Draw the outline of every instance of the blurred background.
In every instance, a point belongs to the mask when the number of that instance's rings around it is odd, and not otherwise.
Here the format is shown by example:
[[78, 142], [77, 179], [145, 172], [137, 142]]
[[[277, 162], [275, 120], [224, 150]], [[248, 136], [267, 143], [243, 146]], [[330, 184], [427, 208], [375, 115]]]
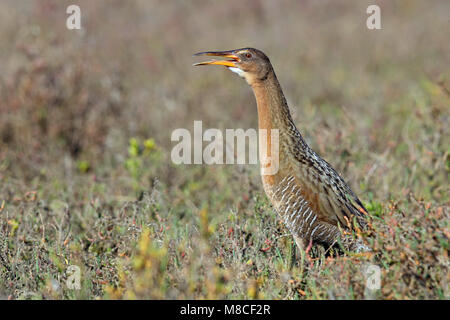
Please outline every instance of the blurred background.
[[[128, 228], [140, 221], [158, 231], [166, 224], [177, 230], [177, 224], [201, 227], [203, 221], [211, 221], [220, 235], [226, 235], [229, 226], [220, 226], [230, 220], [231, 213], [250, 219], [262, 194], [258, 166], [175, 166], [170, 162], [171, 132], [177, 128], [193, 129], [193, 120], [203, 120], [203, 128], [257, 128], [256, 106], [251, 90], [244, 81], [224, 68], [195, 68], [191, 65], [199, 60], [191, 55], [200, 51], [256, 47], [269, 56], [285, 93], [297, 126], [311, 146], [343, 175], [371, 211], [387, 212], [391, 206], [403, 206], [398, 212], [419, 213], [425, 205], [448, 218], [450, 50], [449, 31], [450, 1], [379, 1], [285, 1], [252, 0], [248, 1], [117, 1], [1, 0], [0, 8], [0, 202], [8, 216], [3, 222], [3, 238], [14, 239], [4, 251], [4, 260], [12, 259], [13, 252], [27, 250], [40, 257], [20, 236], [29, 237], [31, 242], [46, 238], [50, 247], [61, 249], [61, 243], [52, 240], [70, 226], [66, 240], [85, 248], [85, 237], [93, 240], [100, 230], [115, 239], [105, 247], [127, 253], [132, 243], [112, 234], [108, 223], [99, 225], [99, 212], [116, 217], [125, 201], [139, 201], [147, 195], [158, 195], [140, 217], [136, 212], [126, 219], [117, 217], [115, 224]], [[22, 289], [6, 283], [21, 273], [27, 274], [35, 272], [25, 258], [17, 263], [16, 275], [2, 284], [6, 296], [19, 297]], [[82, 30], [68, 30], [66, 9], [72, 3], [81, 7]], [[382, 30], [368, 30], [366, 8], [371, 4], [380, 5]], [[181, 290], [170, 294], [159, 289], [152, 297], [202, 297], [197, 291]], [[20, 285], [40, 293], [48, 280], [44, 275], [40, 281]], [[116, 271], [105, 271], [104, 282], [120, 288]], [[260, 230], [254, 243], [264, 243], [267, 237], [256, 219], [250, 230]], [[104, 294], [101, 283], [85, 291], [87, 298]], [[182, 237], [174, 231], [158, 237], [165, 243]], [[228, 265], [249, 263], [243, 252], [238, 260], [228, 260]], [[103, 241], [97, 254], [109, 264]], [[245, 288], [234, 295], [218, 293], [215, 297], [242, 297]], [[41, 266], [51, 275], [55, 267], [44, 261]], [[197, 214], [206, 206], [209, 219]], [[74, 259], [76, 249], [67, 249], [66, 254]], [[220, 256], [219, 251], [210, 252], [212, 261]], [[265, 297], [283, 297], [271, 290]], [[264, 230], [282, 228], [274, 222]], [[40, 212], [41, 218], [33, 218], [31, 212]], [[130, 237], [137, 241], [141, 230]], [[49, 226], [56, 222], [60, 227], [54, 230]], [[422, 296], [436, 296], [431, 291]], [[286, 297], [299, 297], [289, 292]]]

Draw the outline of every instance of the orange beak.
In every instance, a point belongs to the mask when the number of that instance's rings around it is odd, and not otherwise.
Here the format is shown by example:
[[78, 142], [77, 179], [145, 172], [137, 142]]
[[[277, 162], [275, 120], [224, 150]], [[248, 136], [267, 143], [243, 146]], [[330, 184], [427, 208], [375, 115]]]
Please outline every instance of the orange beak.
[[239, 62], [240, 60], [237, 56], [233, 54], [233, 51], [211, 51], [207, 52], [202, 52], [194, 54], [194, 56], [206, 55], [209, 56], [218, 56], [230, 59], [228, 60], [212, 60], [204, 62], [196, 63], [195, 62], [194, 66], [207, 65], [222, 65], [228, 67], [237, 67], [235, 63], [235, 62]]

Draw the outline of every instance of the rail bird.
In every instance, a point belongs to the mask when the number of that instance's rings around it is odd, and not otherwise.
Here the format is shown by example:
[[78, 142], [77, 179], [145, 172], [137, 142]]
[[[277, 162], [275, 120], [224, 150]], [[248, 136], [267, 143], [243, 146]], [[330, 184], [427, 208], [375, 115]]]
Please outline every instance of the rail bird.
[[266, 144], [271, 142], [271, 132], [278, 131], [278, 170], [272, 174], [262, 174], [263, 188], [275, 209], [293, 236], [295, 241], [300, 248], [313, 243], [320, 243], [328, 247], [334, 245], [338, 241], [350, 250], [365, 251], [370, 250], [360, 239], [356, 240], [349, 236], [348, 230], [358, 228], [365, 229], [367, 225], [367, 211], [361, 202], [349, 186], [333, 167], [308, 146], [293, 121], [282, 89], [269, 59], [262, 51], [252, 48], [243, 48], [229, 51], [211, 51], [198, 53], [194, 56], [216, 56], [224, 59], [195, 63], [194, 66], [209, 65], [225, 66], [245, 79], [252, 89], [257, 102], [258, 122], [259, 129], [265, 129], [267, 133], [266, 139], [259, 138], [259, 151], [261, 171], [273, 158], [268, 156], [268, 152], [261, 152], [268, 149]]

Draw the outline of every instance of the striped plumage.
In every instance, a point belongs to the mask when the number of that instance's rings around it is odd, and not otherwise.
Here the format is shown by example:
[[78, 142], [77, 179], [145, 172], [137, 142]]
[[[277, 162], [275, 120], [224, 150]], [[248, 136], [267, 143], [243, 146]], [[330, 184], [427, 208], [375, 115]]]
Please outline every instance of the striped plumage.
[[[269, 60], [261, 51], [251, 48], [246, 48], [231, 51], [199, 53], [209, 55], [221, 56], [231, 59], [226, 61], [213, 61], [201, 63], [196, 65], [215, 64], [224, 65], [232, 69], [246, 79], [248, 83], [252, 88], [257, 102], [259, 129], [268, 129], [267, 140], [260, 138], [260, 164], [266, 163], [271, 160], [262, 150], [267, 150], [261, 146], [270, 142], [270, 130], [277, 129], [279, 133], [279, 169], [275, 174], [267, 175], [262, 175], [264, 189], [274, 207], [294, 237], [298, 245], [302, 247], [311, 241], [331, 245], [341, 236], [338, 224], [344, 229], [353, 227], [354, 218], [361, 228], [365, 228], [367, 211], [354, 193], [343, 179], [330, 165], [308, 146], [293, 122], [285, 97]], [[368, 249], [360, 242], [355, 243], [348, 237], [342, 237], [342, 242], [350, 248], [358, 251]]]

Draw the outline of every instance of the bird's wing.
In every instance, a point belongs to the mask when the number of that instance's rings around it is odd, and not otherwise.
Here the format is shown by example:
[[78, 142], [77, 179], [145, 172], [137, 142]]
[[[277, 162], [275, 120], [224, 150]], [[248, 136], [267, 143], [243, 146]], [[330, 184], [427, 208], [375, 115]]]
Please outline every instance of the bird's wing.
[[354, 217], [363, 230], [366, 226], [367, 211], [362, 203], [348, 185], [336, 171], [324, 160], [317, 155], [317, 160], [304, 178], [303, 184], [304, 195], [310, 202], [313, 209], [317, 214], [319, 220], [335, 225], [339, 224], [345, 227], [353, 223]]

